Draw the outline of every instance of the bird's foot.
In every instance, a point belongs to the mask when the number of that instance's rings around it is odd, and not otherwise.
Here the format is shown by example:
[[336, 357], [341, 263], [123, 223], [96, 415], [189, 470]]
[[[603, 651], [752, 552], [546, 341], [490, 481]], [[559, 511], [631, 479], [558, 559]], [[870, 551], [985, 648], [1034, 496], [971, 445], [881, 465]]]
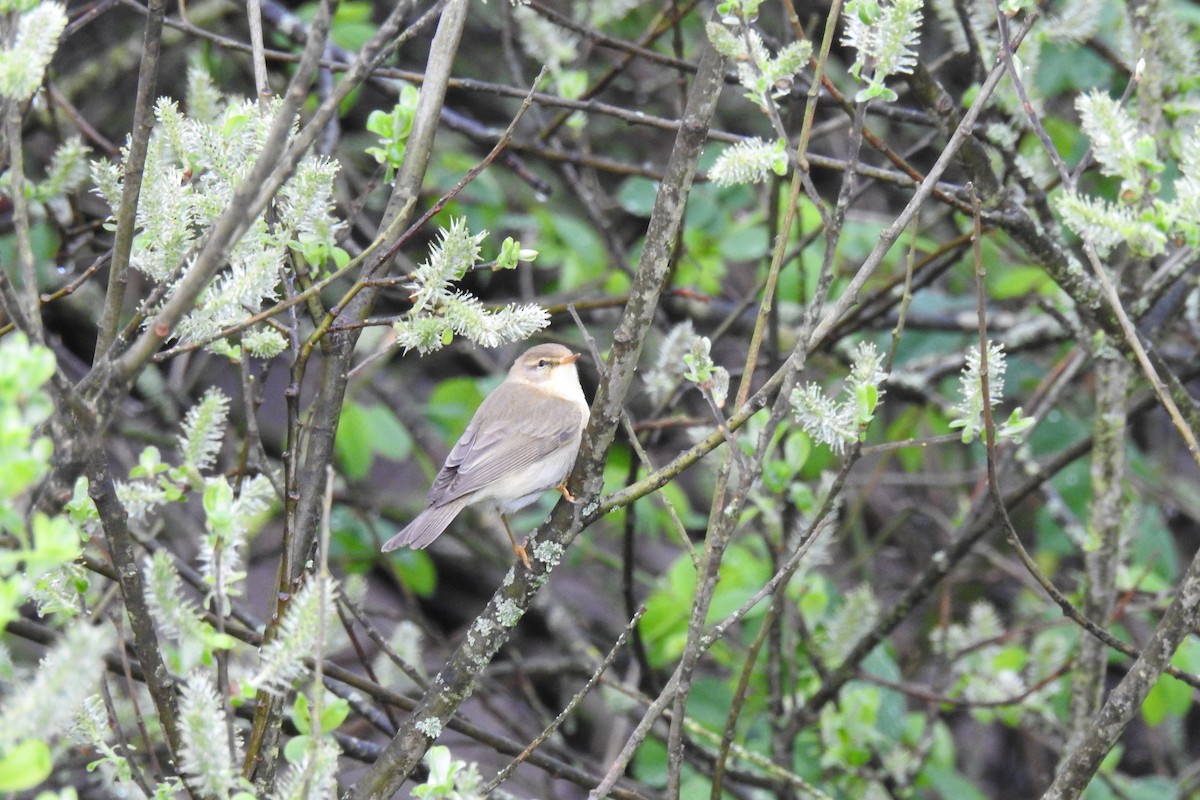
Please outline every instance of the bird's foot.
[[526, 569], [532, 570], [532, 565], [524, 545], [514, 543], [513, 546], [514, 553], [518, 556]]
[[559, 491], [563, 498], [572, 504], [578, 504], [580, 501], [567, 489], [565, 481], [554, 487], [558, 491]]
[[532, 565], [525, 548], [524, 544], [518, 544], [509, 524], [505, 514], [501, 512], [500, 517], [511, 544], [514, 552], [520, 559], [526, 569], [532, 570]]

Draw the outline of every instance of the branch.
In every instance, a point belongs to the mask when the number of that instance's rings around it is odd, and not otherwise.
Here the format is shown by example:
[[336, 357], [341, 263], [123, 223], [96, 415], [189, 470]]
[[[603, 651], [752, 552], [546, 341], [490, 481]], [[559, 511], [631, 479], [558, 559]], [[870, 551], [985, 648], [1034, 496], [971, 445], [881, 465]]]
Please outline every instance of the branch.
[[155, 625], [145, 596], [141, 572], [135, 554], [133, 537], [128, 527], [126, 511], [117, 497], [111, 476], [106, 465], [97, 458], [89, 466], [89, 493], [100, 515], [133, 636], [133, 648], [140, 664], [145, 682], [158, 713], [168, 746], [175, 757], [180, 751], [181, 741], [178, 726], [178, 707], [174, 686], [162, 657]]
[[124, 164], [122, 192], [117, 217], [109, 279], [104, 305], [99, 323], [95, 354], [97, 359], [107, 352], [116, 335], [125, 299], [128, 269], [136, 224], [136, 214], [153, 123], [153, 107], [157, 90], [157, 76], [161, 50], [165, 3], [161, 0], [149, 0], [147, 14], [129, 148]]
[[1175, 590], [1174, 598], [1137, 660], [1110, 695], [1079, 744], [1060, 764], [1053, 783], [1043, 796], [1043, 800], [1066, 800], [1079, 797], [1128, 724], [1138, 713], [1148, 693], [1169, 665], [1169, 661], [1181, 642], [1189, 635], [1200, 611], [1200, 556], [1196, 556]]
[[[1092, 491], [1089, 529], [1095, 538], [1095, 548], [1084, 552], [1084, 564], [1087, 580], [1082, 612], [1088, 619], [1105, 621], [1110, 619], [1116, 597], [1118, 572], [1124, 560], [1125, 551], [1121, 535], [1128, 503], [1125, 499], [1125, 481], [1127, 437], [1126, 397], [1131, 370], [1112, 347], [1102, 346], [1095, 355], [1096, 383], [1096, 409], [1093, 421], [1093, 452], [1090, 466]], [[1089, 636], [1081, 641], [1072, 682], [1067, 752], [1071, 751], [1100, 706], [1104, 688], [1108, 661], [1107, 647], [1097, 638]]]
[[[30, 236], [29, 206], [25, 191], [24, 144], [22, 137], [22, 117], [19, 104], [9, 99], [2, 106], [4, 132], [8, 147], [9, 173], [11, 184], [12, 221], [15, 240], [14, 247], [17, 271], [21, 281], [20, 293], [14, 298], [25, 322], [24, 330], [38, 343], [44, 340], [43, 327], [38, 304], [38, 289], [36, 267]], [[15, 322], [20, 318], [10, 312], [10, 316]]]

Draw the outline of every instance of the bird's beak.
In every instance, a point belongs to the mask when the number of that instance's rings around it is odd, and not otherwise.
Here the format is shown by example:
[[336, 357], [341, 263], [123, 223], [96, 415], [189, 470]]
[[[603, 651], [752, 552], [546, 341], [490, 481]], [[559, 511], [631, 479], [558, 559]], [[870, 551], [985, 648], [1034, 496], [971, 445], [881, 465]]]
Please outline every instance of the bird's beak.
[[581, 353], [571, 353], [570, 355], [562, 359], [562, 364], [573, 364], [581, 357]]

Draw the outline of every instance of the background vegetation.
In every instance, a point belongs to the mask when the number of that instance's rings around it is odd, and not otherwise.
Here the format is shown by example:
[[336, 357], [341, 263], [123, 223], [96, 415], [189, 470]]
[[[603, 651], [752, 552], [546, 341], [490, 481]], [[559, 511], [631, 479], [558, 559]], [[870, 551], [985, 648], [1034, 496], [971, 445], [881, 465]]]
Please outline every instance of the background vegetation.
[[[1200, 679], [1200, 451], [1195, 387], [1200, 310], [1194, 265], [1200, 240], [1200, 11], [1183, 0], [753, 0], [510, 4], [502, 0], [282, 3], [0, 0], [0, 267], [0, 791], [48, 797], [276, 797], [1180, 798], [1200, 796], [1200, 738], [1192, 705]], [[529, 338], [576, 347], [593, 416], [570, 484], [580, 503], [542, 501], [514, 521], [532, 536], [533, 570], [519, 566], [494, 516], [467, 513], [427, 551], [380, 555], [378, 546], [415, 514], [450, 444]]]

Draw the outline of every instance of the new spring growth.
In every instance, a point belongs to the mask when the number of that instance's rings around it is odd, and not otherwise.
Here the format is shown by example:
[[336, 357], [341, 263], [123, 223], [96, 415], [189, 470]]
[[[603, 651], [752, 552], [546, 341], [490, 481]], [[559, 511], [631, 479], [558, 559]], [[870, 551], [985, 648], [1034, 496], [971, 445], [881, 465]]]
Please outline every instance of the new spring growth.
[[662, 339], [658, 347], [658, 354], [654, 364], [642, 374], [649, 399], [656, 405], [666, 402], [678, 386], [687, 368], [684, 358], [690, 351], [694, 341], [697, 337], [691, 320], [685, 320], [672, 328]]
[[1054, 203], [1066, 226], [1095, 247], [1101, 258], [1121, 247], [1142, 258], [1160, 255], [1176, 239], [1194, 248], [1200, 241], [1200, 155], [1200, 128], [1182, 124], [1177, 132], [1178, 142], [1172, 149], [1181, 155], [1174, 165], [1178, 171], [1165, 191], [1163, 177], [1168, 165], [1152, 132], [1144, 130], [1134, 114], [1103, 92], [1095, 90], [1079, 97], [1076, 102], [1081, 128], [1091, 141], [1094, 159], [1101, 174], [1121, 181], [1115, 198], [1081, 192], [1078, 188], [1070, 188], [1055, 197]]
[[806, 67], [812, 52], [811, 43], [806, 40], [791, 42], [772, 54], [760, 34], [741, 19], [727, 17], [724, 23], [709, 23], [705, 30], [710, 42], [717, 51], [735, 64], [739, 83], [744, 89], [744, 96], [765, 111], [769, 103], [786, 96], [792, 88], [795, 76]]
[[[738, 81], [743, 89], [743, 96], [769, 116], [778, 114], [777, 102], [792, 92], [796, 76], [806, 68], [812, 55], [812, 44], [807, 40], [793, 41], [782, 46], [773, 54], [754, 25], [761, 0], [728, 0], [717, 5], [721, 20], [707, 24], [706, 34], [713, 47], [735, 67]], [[709, 179], [722, 186], [762, 182], [774, 175], [785, 175], [789, 165], [787, 142], [781, 138], [773, 141], [750, 138], [723, 150], [709, 172]]]
[[419, 94], [415, 86], [406, 83], [400, 90], [399, 101], [390, 112], [377, 109], [371, 112], [367, 118], [366, 127], [368, 131], [377, 135], [379, 145], [367, 147], [364, 151], [379, 163], [386, 166], [385, 182], [390, 182], [403, 162], [407, 141], [411, 132]]
[[783, 140], [767, 141], [754, 137], [737, 143], [722, 152], [709, 170], [708, 176], [711, 181], [719, 186], [762, 183], [772, 175], [782, 176], [787, 174], [788, 164], [788, 155], [785, 148], [786, 144]]
[[519, 262], [533, 262], [539, 254], [536, 249], [522, 248], [520, 242], [510, 237], [506, 237], [501, 246], [501, 250], [492, 267], [493, 271], [515, 268]]
[[[412, 282], [408, 285], [412, 307], [404, 318], [394, 324], [397, 344], [407, 350], [416, 349], [423, 354], [437, 350], [449, 344], [455, 336], [461, 336], [483, 347], [492, 348], [508, 342], [523, 340], [549, 323], [549, 314], [538, 304], [510, 304], [500, 309], [488, 309], [476, 298], [454, 284], [480, 265], [481, 246], [487, 231], [472, 235], [463, 218], [454, 218], [448, 228], [441, 229], [439, 238], [430, 249], [429, 257], [412, 274]], [[504, 243], [495, 267], [512, 268], [519, 261], [531, 260], [537, 252], [521, 248], [519, 242], [510, 239]]]
[[838, 455], [844, 454], [846, 447], [860, 441], [872, 419], [883, 391], [881, 387], [888, 374], [882, 371], [882, 356], [872, 342], [862, 342], [854, 348], [851, 370], [838, 398], [827, 395], [819, 385], [812, 383], [794, 389], [790, 399], [796, 421], [815, 440], [827, 445]]
[[855, 95], [856, 102], [863, 102], [876, 98], [892, 103], [897, 97], [896, 92], [884, 85], [885, 79], [899, 73], [910, 73], [916, 62], [915, 48], [919, 43], [923, 0], [851, 0], [846, 4], [844, 17], [846, 24], [842, 44], [857, 50], [856, 59], [850, 70], [854, 78], [869, 84]]
[[[964, 367], [960, 380], [960, 401], [953, 407], [960, 415], [949, 423], [949, 428], [962, 428], [962, 442], [969, 443], [984, 430], [984, 399], [981, 374], [982, 362], [979, 346], [973, 346], [966, 354]], [[1003, 394], [1007, 364], [1003, 344], [989, 342], [987, 354], [988, 404], [993, 407], [998, 404]], [[1022, 434], [1036, 422], [1035, 418], [1022, 416], [1022, 409], [1018, 407], [996, 430], [997, 441], [1008, 440], [1018, 443], [1022, 442]]]
[[725, 368], [715, 365], [710, 355], [711, 341], [706, 337], [696, 337], [693, 341], [691, 351], [682, 357], [688, 369], [684, 374], [684, 379], [696, 384], [703, 392], [710, 393], [718, 408], [724, 407], [729, 387], [729, 374]]

